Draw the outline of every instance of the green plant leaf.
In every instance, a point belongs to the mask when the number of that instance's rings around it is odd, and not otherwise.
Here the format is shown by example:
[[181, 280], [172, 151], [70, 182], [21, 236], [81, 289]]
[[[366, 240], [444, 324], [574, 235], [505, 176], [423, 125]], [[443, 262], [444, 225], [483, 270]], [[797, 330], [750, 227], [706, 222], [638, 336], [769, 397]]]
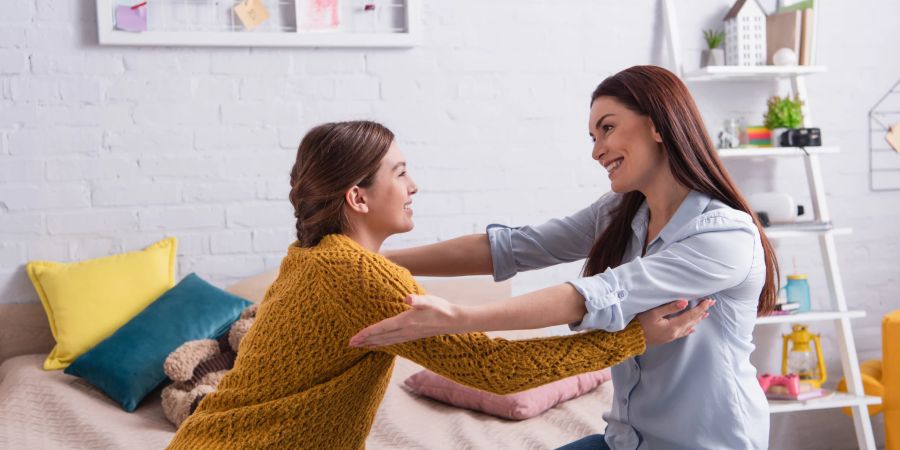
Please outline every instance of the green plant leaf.
[[768, 100], [768, 109], [764, 117], [764, 125], [768, 128], [772, 129], [779, 128], [797, 128], [802, 125], [803, 119], [802, 107], [804, 103], [796, 94], [793, 98], [789, 97], [782, 98], [778, 96], [774, 96]]
[[722, 43], [724, 41], [725, 35], [724, 31], [718, 30], [709, 29], [703, 31], [703, 35], [709, 49], [714, 49], [719, 47]]

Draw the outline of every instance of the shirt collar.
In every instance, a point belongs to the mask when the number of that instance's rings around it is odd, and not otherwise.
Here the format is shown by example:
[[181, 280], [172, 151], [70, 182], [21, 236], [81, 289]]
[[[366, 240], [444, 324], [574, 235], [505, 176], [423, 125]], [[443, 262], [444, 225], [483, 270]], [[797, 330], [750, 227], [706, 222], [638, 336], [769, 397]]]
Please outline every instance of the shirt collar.
[[[705, 211], [711, 200], [709, 196], [699, 191], [691, 190], [679, 206], [675, 213], [660, 232], [656, 239], [666, 242], [671, 242], [679, 230]], [[649, 224], [649, 207], [645, 199], [633, 218], [631, 225], [633, 231], [642, 243], [646, 236], [646, 231]], [[648, 248], [653, 242], [647, 243]]]
[[631, 225], [632, 230], [642, 243], [646, 235], [646, 231], [649, 224], [649, 206], [645, 199], [641, 204], [634, 216]]

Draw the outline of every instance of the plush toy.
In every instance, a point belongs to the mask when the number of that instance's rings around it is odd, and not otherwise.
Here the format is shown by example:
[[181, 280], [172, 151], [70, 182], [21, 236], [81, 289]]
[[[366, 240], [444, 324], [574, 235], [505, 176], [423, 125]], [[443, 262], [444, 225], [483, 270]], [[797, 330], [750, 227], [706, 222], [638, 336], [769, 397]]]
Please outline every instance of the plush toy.
[[169, 355], [164, 362], [164, 372], [174, 382], [162, 390], [162, 405], [164, 413], [171, 422], [178, 427], [194, 411], [202, 399], [208, 394], [215, 391], [221, 379], [233, 365], [236, 358], [240, 342], [250, 328], [256, 316], [258, 305], [252, 305], [244, 310], [237, 321], [233, 323], [229, 331], [217, 339], [205, 339], [185, 342]]

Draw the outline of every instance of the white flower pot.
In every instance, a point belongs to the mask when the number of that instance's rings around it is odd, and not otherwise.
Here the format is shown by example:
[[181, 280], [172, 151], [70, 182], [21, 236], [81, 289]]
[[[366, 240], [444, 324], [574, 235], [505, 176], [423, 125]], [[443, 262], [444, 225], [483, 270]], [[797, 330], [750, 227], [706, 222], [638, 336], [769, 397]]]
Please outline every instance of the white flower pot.
[[702, 51], [701, 60], [701, 67], [712, 66], [716, 66], [725, 65], [725, 57], [724, 50], [720, 48], [716, 48], [714, 49], [708, 49]]

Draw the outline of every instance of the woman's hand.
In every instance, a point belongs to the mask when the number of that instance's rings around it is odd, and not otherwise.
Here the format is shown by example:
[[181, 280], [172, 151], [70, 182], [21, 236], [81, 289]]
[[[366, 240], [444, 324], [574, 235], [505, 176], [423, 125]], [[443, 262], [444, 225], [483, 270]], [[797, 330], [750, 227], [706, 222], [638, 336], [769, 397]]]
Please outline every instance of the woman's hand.
[[383, 320], [362, 330], [350, 339], [350, 346], [372, 348], [410, 341], [433, 336], [466, 332], [466, 320], [465, 307], [451, 303], [440, 297], [428, 295], [423, 296], [415, 295], [408, 295], [403, 302], [413, 307], [397, 315]]
[[661, 345], [681, 338], [693, 333], [695, 326], [710, 314], [706, 311], [715, 304], [715, 300], [706, 298], [695, 307], [675, 317], [666, 318], [685, 309], [689, 302], [685, 300], [678, 300], [641, 313], [636, 316], [643, 329], [647, 346]]

